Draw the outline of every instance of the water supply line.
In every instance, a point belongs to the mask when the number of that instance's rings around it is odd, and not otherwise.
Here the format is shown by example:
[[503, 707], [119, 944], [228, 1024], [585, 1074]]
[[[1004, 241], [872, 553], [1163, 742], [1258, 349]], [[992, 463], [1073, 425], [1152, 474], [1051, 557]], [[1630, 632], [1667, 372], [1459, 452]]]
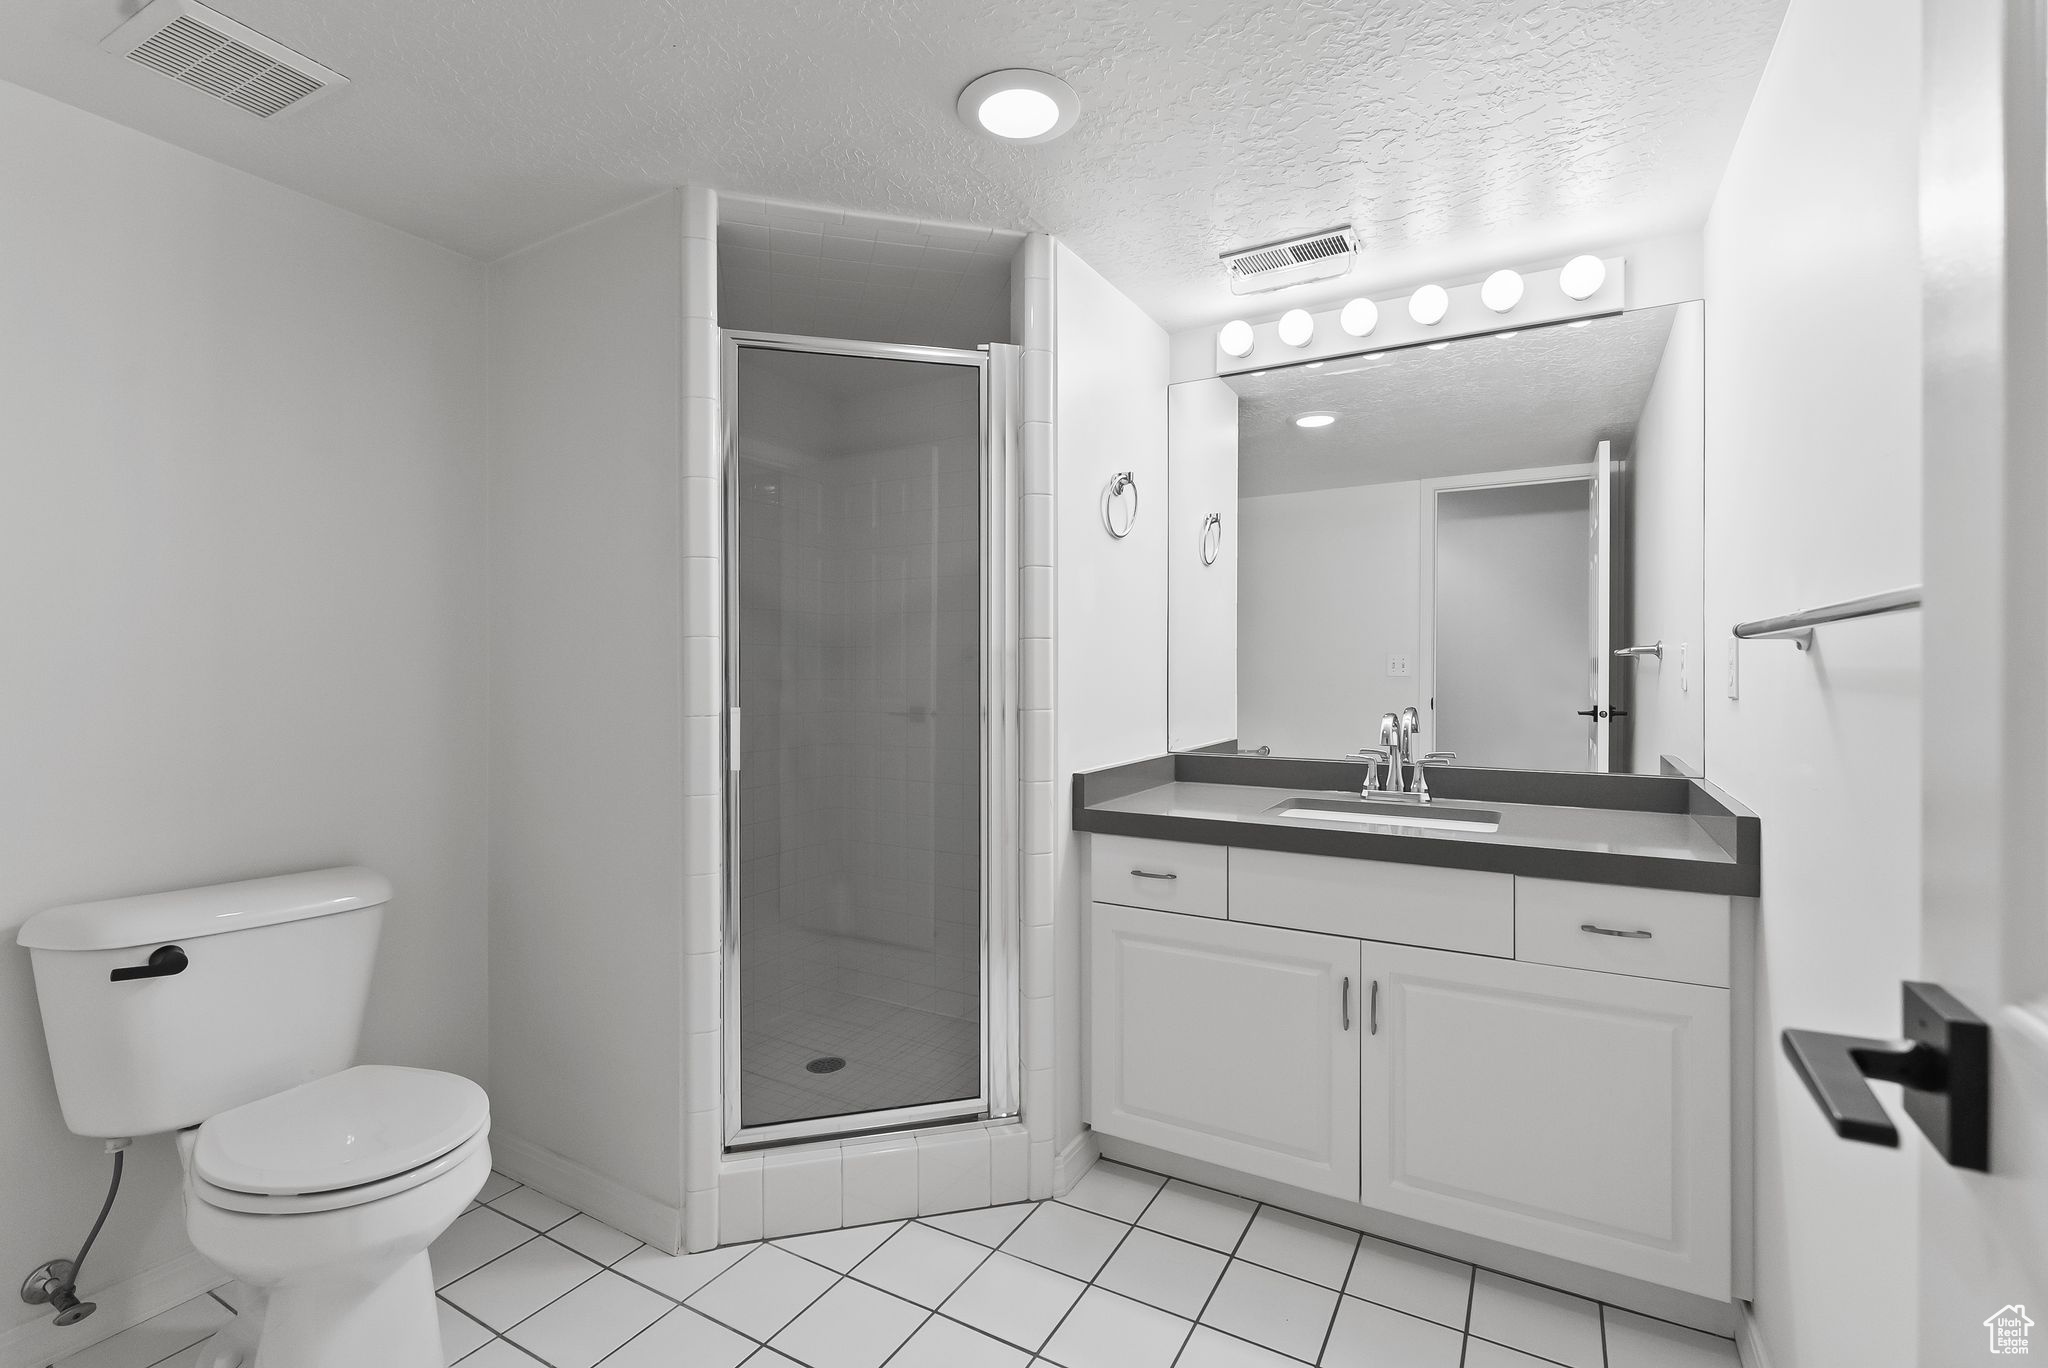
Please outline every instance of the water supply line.
[[118, 1193], [124, 1168], [125, 1152], [133, 1140], [123, 1138], [107, 1140], [106, 1149], [113, 1157], [111, 1180], [105, 1199], [89, 1232], [74, 1258], [53, 1260], [40, 1266], [30, 1274], [20, 1290], [21, 1301], [31, 1304], [49, 1304], [56, 1312], [54, 1323], [59, 1326], [70, 1326], [82, 1321], [97, 1310], [97, 1303], [80, 1300], [76, 1294], [78, 1280], [88, 1255], [103, 1228]]

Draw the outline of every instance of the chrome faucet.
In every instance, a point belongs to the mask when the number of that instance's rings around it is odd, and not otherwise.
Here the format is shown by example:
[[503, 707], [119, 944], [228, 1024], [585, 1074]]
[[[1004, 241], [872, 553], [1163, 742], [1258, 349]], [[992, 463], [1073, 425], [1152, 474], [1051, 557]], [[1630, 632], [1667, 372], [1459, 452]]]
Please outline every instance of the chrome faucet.
[[1414, 765], [1411, 791], [1420, 803], [1427, 804], [1433, 801], [1426, 780], [1426, 768], [1431, 765], [1445, 763], [1456, 758], [1456, 752], [1428, 752], [1416, 758]]
[[1397, 787], [1403, 787], [1410, 792], [1426, 792], [1426, 786], [1418, 789], [1421, 778], [1421, 771], [1414, 748], [1416, 735], [1420, 729], [1419, 713], [1415, 707], [1409, 706], [1402, 710], [1398, 718], [1399, 758], [1403, 766], [1412, 766], [1412, 776], [1404, 784], [1400, 782], [1400, 770], [1396, 771]]

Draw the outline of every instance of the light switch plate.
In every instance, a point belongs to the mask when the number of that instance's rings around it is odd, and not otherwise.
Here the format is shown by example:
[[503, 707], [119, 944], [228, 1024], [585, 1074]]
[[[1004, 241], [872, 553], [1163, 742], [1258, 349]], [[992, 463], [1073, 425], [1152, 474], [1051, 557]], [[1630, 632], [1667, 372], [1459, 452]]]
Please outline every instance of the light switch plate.
[[1726, 688], [1727, 699], [1739, 700], [1739, 639], [1730, 638], [1727, 647], [1727, 665]]
[[1387, 676], [1392, 677], [1407, 677], [1411, 674], [1410, 659], [1406, 654], [1394, 654], [1387, 657]]

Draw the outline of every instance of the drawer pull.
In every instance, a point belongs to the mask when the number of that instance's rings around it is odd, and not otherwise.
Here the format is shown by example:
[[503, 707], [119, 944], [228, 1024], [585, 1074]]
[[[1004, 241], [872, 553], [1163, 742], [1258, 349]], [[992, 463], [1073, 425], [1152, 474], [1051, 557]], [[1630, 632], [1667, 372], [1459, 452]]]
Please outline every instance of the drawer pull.
[[1342, 979], [1342, 1026], [1344, 1031], [1348, 1032], [1351, 1028], [1351, 1010], [1350, 1005], [1352, 981], [1348, 975]]
[[1370, 1034], [1377, 1035], [1379, 1027], [1379, 980], [1372, 980], [1370, 987]]
[[1612, 937], [1635, 939], [1651, 939], [1654, 933], [1648, 930], [1628, 930], [1608, 928], [1589, 923], [1580, 925], [1581, 932]]
[[1132, 876], [1142, 878], [1171, 881], [1177, 879], [1177, 874], [1169, 872], [1157, 872], [1134, 868], [1130, 872]]

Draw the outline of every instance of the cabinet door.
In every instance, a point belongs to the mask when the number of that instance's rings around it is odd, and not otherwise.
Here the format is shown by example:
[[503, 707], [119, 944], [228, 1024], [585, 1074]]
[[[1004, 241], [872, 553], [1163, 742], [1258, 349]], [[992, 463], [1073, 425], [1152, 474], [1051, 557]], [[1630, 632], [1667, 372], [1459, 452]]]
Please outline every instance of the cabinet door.
[[1358, 977], [1359, 945], [1353, 940], [1093, 903], [1090, 945], [1091, 1123], [1098, 1131], [1354, 1201], [1358, 1194], [1359, 1044], [1364, 1027]]
[[1722, 1300], [1731, 1287], [1730, 1056], [1728, 992], [1716, 988], [1400, 947], [1367, 945], [1362, 960], [1367, 1015], [1363, 1057], [1362, 1187], [1363, 1204]]

